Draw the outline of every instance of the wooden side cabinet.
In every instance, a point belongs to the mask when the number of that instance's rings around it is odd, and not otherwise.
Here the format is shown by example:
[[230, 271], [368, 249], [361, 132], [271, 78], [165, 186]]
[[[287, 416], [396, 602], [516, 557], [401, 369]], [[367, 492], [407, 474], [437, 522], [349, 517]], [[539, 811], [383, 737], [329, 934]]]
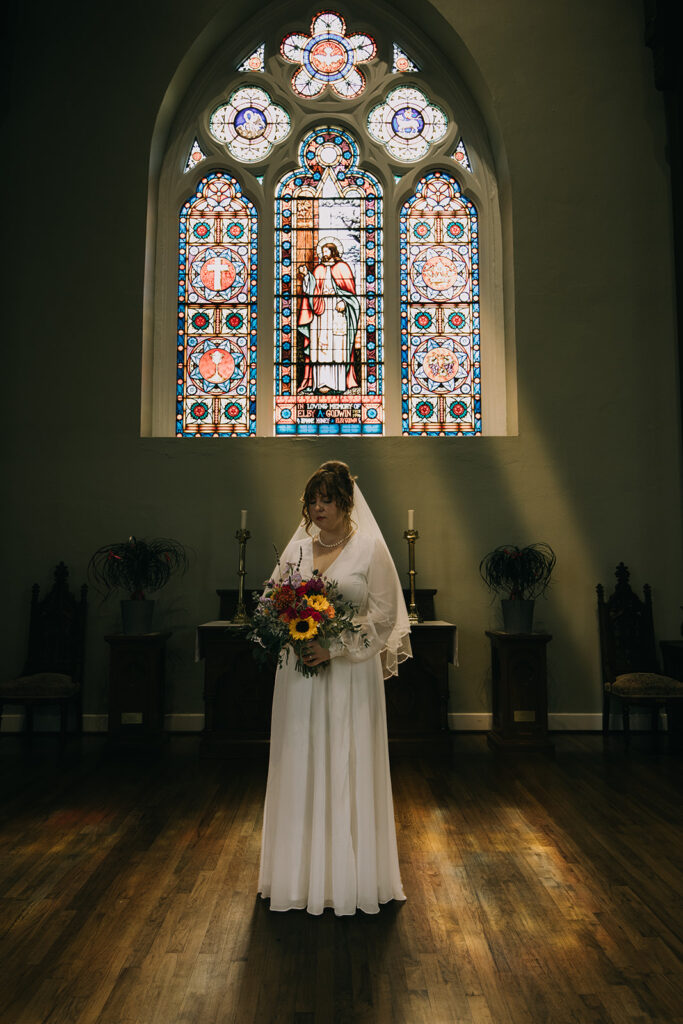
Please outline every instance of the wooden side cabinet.
[[493, 724], [486, 738], [490, 747], [500, 751], [536, 751], [552, 753], [553, 745], [548, 734], [546, 648], [552, 637], [548, 634], [514, 634], [497, 631], [487, 631], [491, 646]]
[[145, 741], [162, 739], [164, 734], [165, 670], [165, 646], [171, 632], [161, 632], [141, 635], [108, 635], [104, 638], [110, 647], [109, 670], [109, 712], [108, 731], [111, 740], [135, 739]]

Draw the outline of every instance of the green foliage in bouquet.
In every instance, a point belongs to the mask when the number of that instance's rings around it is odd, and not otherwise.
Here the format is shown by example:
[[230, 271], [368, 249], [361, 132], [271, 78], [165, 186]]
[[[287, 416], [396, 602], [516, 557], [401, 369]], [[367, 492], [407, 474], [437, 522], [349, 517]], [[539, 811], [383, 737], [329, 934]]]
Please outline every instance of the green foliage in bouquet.
[[307, 579], [300, 574], [300, 559], [298, 565], [289, 562], [280, 580], [268, 579], [263, 595], [257, 595], [257, 604], [249, 637], [255, 644], [255, 656], [260, 662], [276, 660], [280, 666], [288, 656], [291, 647], [296, 657], [296, 669], [305, 676], [316, 675], [325, 665], [309, 666], [304, 663], [302, 657], [305, 644], [314, 639], [324, 648], [329, 648], [331, 642], [343, 633], [360, 631], [360, 626], [352, 621], [357, 609], [352, 604], [343, 600], [336, 583], [325, 578], [316, 571]]

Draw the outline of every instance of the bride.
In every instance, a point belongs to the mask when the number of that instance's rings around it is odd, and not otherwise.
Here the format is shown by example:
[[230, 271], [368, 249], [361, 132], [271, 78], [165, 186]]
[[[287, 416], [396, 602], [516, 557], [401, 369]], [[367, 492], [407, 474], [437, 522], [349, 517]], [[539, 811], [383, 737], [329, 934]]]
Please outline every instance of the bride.
[[396, 674], [399, 662], [411, 656], [408, 617], [398, 575], [377, 524], [345, 462], [325, 462], [308, 481], [303, 495], [302, 522], [284, 552], [280, 564], [300, 562], [302, 576], [310, 576], [315, 569], [337, 582], [345, 600], [356, 605], [361, 632], [343, 635], [326, 650], [316, 640], [308, 643], [303, 657], [309, 666], [322, 666], [317, 675], [306, 677], [295, 670], [295, 658], [289, 657], [277, 671], [273, 703], [270, 754], [262, 840], [259, 891], [275, 912], [301, 908], [319, 916], [329, 906], [338, 915], [379, 912], [379, 904], [405, 899], [399, 871], [389, 765], [383, 678]]

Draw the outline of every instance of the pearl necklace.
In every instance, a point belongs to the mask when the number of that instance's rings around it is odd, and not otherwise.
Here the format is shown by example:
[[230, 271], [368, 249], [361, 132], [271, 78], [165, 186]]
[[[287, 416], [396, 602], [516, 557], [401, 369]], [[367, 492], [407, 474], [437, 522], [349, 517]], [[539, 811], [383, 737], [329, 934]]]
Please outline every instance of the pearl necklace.
[[327, 549], [333, 549], [339, 546], [343, 543], [352, 535], [354, 531], [353, 526], [344, 537], [339, 540], [331, 544], [328, 544], [322, 541], [320, 535], [316, 538], [317, 542], [323, 547]]

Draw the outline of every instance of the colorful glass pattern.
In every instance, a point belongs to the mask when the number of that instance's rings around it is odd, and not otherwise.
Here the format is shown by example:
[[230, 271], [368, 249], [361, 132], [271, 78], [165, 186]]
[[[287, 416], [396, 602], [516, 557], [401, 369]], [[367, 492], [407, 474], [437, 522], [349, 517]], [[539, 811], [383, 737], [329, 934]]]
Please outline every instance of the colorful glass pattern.
[[337, 127], [323, 126], [305, 135], [300, 150], [300, 167], [282, 178], [276, 190], [275, 214], [276, 242], [275, 344], [275, 433], [279, 435], [382, 435], [384, 422], [382, 329], [383, 311], [382, 266], [382, 189], [376, 177], [358, 167], [358, 148], [350, 133]]
[[238, 67], [239, 72], [265, 72], [265, 44], [261, 43]]
[[196, 137], [192, 145], [184, 171], [186, 173], [194, 168], [199, 163], [207, 157], [202, 150], [198, 140]]
[[373, 139], [383, 144], [390, 155], [401, 162], [412, 162], [425, 156], [432, 144], [444, 137], [448, 129], [448, 120], [445, 113], [438, 107], [430, 102], [424, 93], [414, 88], [400, 86], [388, 93], [385, 101], [372, 109], [368, 117], [367, 129]]
[[472, 435], [481, 433], [480, 325], [478, 219], [474, 204], [462, 195], [458, 181], [438, 170], [423, 177], [413, 195], [402, 207], [400, 221], [400, 257], [402, 384], [402, 433], [409, 435]]
[[459, 141], [453, 156], [454, 161], [455, 160], [468, 171], [472, 171], [471, 163], [469, 157], [465, 144], [462, 138]]
[[224, 143], [232, 156], [243, 162], [252, 162], [261, 160], [268, 156], [273, 146], [286, 138], [290, 130], [290, 117], [284, 109], [273, 102], [266, 91], [257, 87], [243, 87], [232, 93], [227, 102], [216, 108], [209, 118], [209, 129], [214, 137]]
[[225, 172], [216, 172], [202, 178], [195, 194], [181, 208], [179, 232], [178, 336], [176, 432], [179, 436], [216, 437], [256, 434], [257, 258], [257, 212], [252, 203], [242, 195], [239, 183]]
[[419, 68], [407, 55], [404, 50], [395, 43], [393, 45], [393, 56], [392, 73], [418, 72]]
[[333, 12], [321, 12], [313, 18], [310, 36], [294, 32], [285, 36], [281, 45], [281, 53], [285, 60], [300, 65], [292, 78], [292, 89], [300, 96], [307, 98], [319, 95], [328, 84], [342, 98], [358, 97], [365, 88], [365, 77], [357, 66], [374, 58], [376, 54], [376, 44], [372, 37], [362, 34], [346, 35], [346, 24], [341, 16]]

